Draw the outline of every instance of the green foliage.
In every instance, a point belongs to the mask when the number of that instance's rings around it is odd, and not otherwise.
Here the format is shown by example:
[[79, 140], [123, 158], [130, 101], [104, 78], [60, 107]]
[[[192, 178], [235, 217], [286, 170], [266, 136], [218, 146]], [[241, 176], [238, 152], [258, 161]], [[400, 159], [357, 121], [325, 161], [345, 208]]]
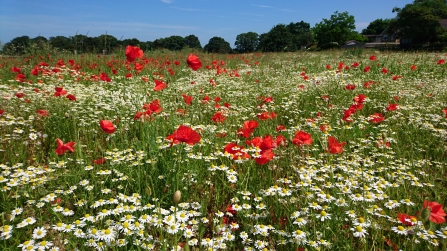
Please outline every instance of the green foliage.
[[302, 45], [304, 46], [309, 44], [313, 42], [313, 36], [310, 28], [310, 24], [303, 21], [299, 21], [301, 22], [292, 23], [294, 22], [291, 23], [287, 26], [289, 30], [293, 35], [294, 44], [299, 45], [297, 46]]
[[188, 48], [197, 49], [202, 49], [202, 47], [198, 38], [198, 37], [192, 34], [190, 35], [189, 35], [184, 38], [185, 40], [185, 44]]
[[325, 19], [321, 22], [316, 24], [312, 30], [315, 38], [318, 42], [318, 45], [320, 48], [332, 43], [333, 44], [343, 45], [347, 41], [356, 36], [355, 35], [355, 21], [354, 17], [347, 12], [339, 13], [337, 10], [331, 17], [330, 19]]
[[158, 49], [164, 48], [172, 51], [177, 51], [181, 50], [185, 47], [186, 43], [186, 39], [180, 36], [170, 36], [170, 37], [158, 39], [154, 41], [154, 47]]
[[366, 28], [362, 30], [361, 34], [366, 35], [378, 35], [382, 33], [389, 25], [391, 21], [391, 19], [384, 19], [380, 18], [371, 22]]
[[27, 36], [20, 36], [22, 37], [17, 37], [12, 40], [4, 45], [2, 49], [2, 51], [4, 54], [13, 55], [17, 55], [24, 54], [26, 49], [31, 43], [31, 39]]
[[204, 50], [209, 53], [230, 53], [232, 50], [229, 43], [222, 38], [220, 37], [214, 37], [210, 39], [207, 45], [205, 45]]
[[394, 31], [396, 31], [400, 38], [411, 38], [413, 43], [431, 43], [436, 42], [445, 37], [447, 30], [440, 25], [440, 20], [447, 18], [447, 5], [445, 1], [441, 0], [415, 0], [412, 4], [408, 4], [401, 8], [394, 8], [393, 11], [397, 13], [396, 19], [391, 22], [390, 25]]
[[294, 51], [296, 51], [298, 46], [294, 42], [294, 37], [290, 30], [286, 25], [282, 24], [278, 24], [271, 29], [268, 33], [261, 34], [260, 38], [259, 47], [260, 50], [268, 52]]
[[54, 47], [56, 47], [62, 50], [73, 50], [74, 48], [73, 44], [70, 38], [69, 38], [62, 36], [57, 36], [55, 37], [50, 37], [49, 40], [50, 44]]
[[134, 46], [139, 46], [141, 42], [137, 39], [135, 38], [131, 38], [133, 39], [125, 39], [121, 41], [121, 44], [125, 46], [129, 45]]
[[259, 35], [255, 32], [248, 32], [246, 33], [242, 33], [238, 35], [237, 35], [235, 43], [235, 50], [240, 53], [244, 53], [256, 51], [258, 47], [259, 43]]

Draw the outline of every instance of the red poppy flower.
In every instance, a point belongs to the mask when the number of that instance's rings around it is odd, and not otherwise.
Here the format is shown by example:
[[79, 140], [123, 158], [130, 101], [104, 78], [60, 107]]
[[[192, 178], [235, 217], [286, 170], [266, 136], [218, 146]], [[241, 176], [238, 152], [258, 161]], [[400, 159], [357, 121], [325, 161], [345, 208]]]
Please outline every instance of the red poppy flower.
[[417, 70], [417, 66], [416, 65], [412, 65], [411, 64], [410, 69], [413, 71]]
[[39, 68], [37, 66], [35, 67], [31, 70], [31, 74], [37, 76], [39, 72]]
[[193, 145], [197, 143], [201, 140], [201, 138], [200, 134], [189, 127], [184, 125], [180, 125], [177, 130], [176, 129], [172, 135], [167, 136], [167, 139], [171, 141], [171, 145], [174, 144], [180, 144], [178, 143], [184, 142], [190, 145]]
[[383, 140], [379, 140], [376, 144], [376, 147], [383, 148], [390, 148], [391, 146], [390, 142], [386, 141], [388, 142], [384, 142]]
[[37, 112], [39, 116], [44, 117], [50, 116], [50, 115], [47, 110], [38, 110], [35, 112]]
[[72, 101], [76, 101], [76, 97], [72, 94], [69, 94], [65, 97], [68, 99]]
[[424, 208], [427, 208], [430, 212], [429, 220], [434, 223], [439, 224], [443, 223], [446, 221], [445, 216], [447, 216], [444, 211], [442, 205], [436, 202], [432, 202], [427, 200], [425, 200], [423, 206], [424, 204]]
[[277, 114], [273, 112], [269, 112], [267, 111], [262, 113], [257, 115], [258, 118], [262, 120], [266, 120], [275, 118], [277, 115]]
[[233, 159], [233, 160], [244, 159], [249, 159], [250, 157], [250, 155], [245, 152], [243, 147], [238, 145], [235, 143], [229, 143], [225, 146], [224, 151], [224, 152], [230, 154]]
[[313, 141], [313, 140], [310, 134], [303, 131], [298, 131], [295, 133], [295, 137], [292, 139], [292, 143], [300, 147], [302, 146], [300, 145], [311, 145]]
[[247, 140], [246, 143], [248, 145], [252, 145], [250, 146], [256, 147], [264, 151], [269, 149], [276, 148], [276, 143], [270, 135], [266, 135], [263, 137], [256, 137], [251, 140]]
[[351, 107], [348, 109], [344, 111], [344, 116], [343, 114], [342, 120], [347, 121], [345, 122], [350, 122], [354, 121], [350, 118], [351, 116], [351, 115], [355, 114], [356, 110], [354, 107], [353, 109], [351, 104]]
[[285, 146], [287, 144], [287, 140], [286, 137], [285, 137], [281, 135], [277, 135], [275, 141], [277, 146]]
[[375, 61], [377, 59], [375, 55], [371, 55], [370, 58], [371, 61]]
[[262, 100], [263, 103], [268, 103], [273, 102], [273, 98], [271, 97], [267, 97], [263, 98], [263, 102]]
[[99, 165], [104, 164], [106, 162], [106, 158], [99, 158], [101, 159], [92, 160], [92, 163]]
[[126, 48], [126, 50], [125, 55], [128, 62], [132, 62], [136, 60], [138, 58], [142, 58], [144, 54], [142, 50], [138, 47], [136, 46], [132, 46], [128, 45]]
[[2, 109], [0, 109], [0, 114], [1, 116], [4, 112], [4, 110]]
[[131, 73], [127, 73], [125, 76], [125, 78], [130, 79], [128, 78], [132, 78], [132, 74]]
[[11, 72], [17, 73], [21, 73], [21, 69], [17, 67], [12, 67], [10, 68]]
[[151, 114], [153, 112], [158, 114], [159, 113], [162, 111], [162, 106], [161, 108], [160, 101], [158, 99], [154, 99], [151, 103], [143, 105], [143, 109], [147, 110], [145, 111], [150, 111]]
[[100, 126], [103, 131], [108, 134], [111, 134], [115, 132], [116, 131], [116, 127], [115, 126], [111, 121], [107, 120], [100, 120]]
[[200, 68], [202, 67], [202, 63], [196, 55], [190, 54], [187, 59], [187, 63], [190, 68], [195, 71]]
[[142, 119], [140, 118], [143, 116], [143, 112], [139, 111], [138, 110], [135, 114], [133, 119], [136, 120]]
[[447, 108], [445, 108], [445, 109], [441, 111], [445, 114], [445, 115], [447, 119]]
[[225, 121], [226, 117], [220, 112], [217, 112], [213, 115], [212, 120], [216, 123], [223, 123]]
[[238, 135], [243, 137], [245, 138], [249, 138], [251, 134], [258, 126], [258, 122], [256, 121], [251, 120], [249, 121], [245, 121], [243, 124], [243, 128], [239, 129], [237, 133]]
[[416, 225], [417, 221], [417, 217], [415, 216], [408, 215], [403, 213], [399, 213], [398, 216], [399, 221], [403, 224], [407, 226], [412, 226]]
[[437, 64], [440, 65], [444, 64], [445, 62], [445, 60], [443, 59], [439, 59], [441, 60], [438, 60]]
[[328, 151], [332, 154], [336, 154], [334, 153], [340, 154], [344, 151], [343, 146], [346, 145], [346, 142], [344, 142], [340, 143], [335, 137], [331, 136], [329, 136], [328, 139]]
[[381, 122], [385, 120], [384, 116], [382, 115], [384, 114], [379, 113], [375, 113], [369, 116], [369, 122], [374, 123], [376, 124]]
[[354, 68], [359, 66], [359, 63], [358, 62], [354, 62], [351, 66], [351, 67], [355, 67]]
[[278, 125], [275, 130], [278, 132], [281, 132], [286, 130], [286, 127], [283, 125]]
[[57, 97], [64, 96], [67, 92], [67, 90], [64, 90], [63, 87], [55, 87], [55, 91], [54, 96]]
[[100, 79], [106, 82], [111, 82], [111, 81], [110, 77], [105, 73], [103, 71], [100, 75]]
[[55, 150], [56, 154], [61, 155], [65, 153], [67, 151], [74, 152], [74, 148], [73, 148], [76, 143], [74, 142], [68, 142], [64, 144], [63, 141], [58, 138], [56, 139], [57, 143], [57, 149]]
[[329, 64], [327, 64], [326, 67], [327, 70], [330, 70], [331, 69], [331, 65]]
[[353, 84], [349, 84], [345, 86], [346, 91], [347, 90], [350, 90], [351, 91], [355, 89], [357, 87]]
[[27, 95], [25, 95], [25, 94], [21, 92], [17, 92], [16, 94], [15, 92], [15, 96], [18, 98], [21, 98]]
[[156, 91], [160, 91], [167, 87], [167, 84], [160, 80], [154, 79], [155, 86], [153, 90]]
[[388, 69], [384, 68], [383, 67], [381, 71], [383, 74], [387, 74], [388, 73]]
[[267, 163], [272, 159], [274, 158], [274, 154], [272, 150], [270, 149], [269, 149], [261, 152], [260, 156], [259, 156], [255, 159], [256, 163], [262, 165]]
[[366, 99], [367, 98], [366, 95], [362, 94], [357, 95], [356, 97], [354, 97], [353, 101], [357, 103], [364, 103], [364, 102]]
[[366, 66], [364, 69], [364, 72], [369, 72], [371, 68], [370, 66]]
[[399, 79], [403, 77], [399, 75], [396, 76], [394, 76], [393, 75], [392, 80], [395, 81]]
[[193, 97], [191, 96], [185, 95], [187, 94], [182, 94], [182, 96], [184, 100], [187, 105], [191, 105], [191, 103], [193, 99]]
[[391, 105], [390, 103], [386, 109], [388, 111], [393, 111], [398, 109], [398, 105], [393, 103], [391, 103]]

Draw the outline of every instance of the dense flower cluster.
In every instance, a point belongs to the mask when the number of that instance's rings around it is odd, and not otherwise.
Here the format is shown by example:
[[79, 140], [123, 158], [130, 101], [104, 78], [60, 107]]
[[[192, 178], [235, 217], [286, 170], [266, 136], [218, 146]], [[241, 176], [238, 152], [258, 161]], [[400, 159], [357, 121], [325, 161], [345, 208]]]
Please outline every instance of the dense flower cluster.
[[306, 60], [291, 59], [292, 55], [266, 54], [230, 55], [218, 60], [207, 55], [164, 56], [149, 59], [139, 47], [127, 46], [124, 55], [88, 58], [54, 59], [50, 55], [30, 57], [24, 62], [0, 58], [0, 72], [10, 80], [0, 79], [0, 185], [0, 197], [6, 201], [0, 228], [0, 249], [16, 247], [22, 250], [112, 249], [175, 250], [325, 250], [349, 247], [365, 250], [375, 247], [385, 250], [428, 250], [447, 244], [447, 230], [442, 189], [437, 176], [443, 177], [447, 118], [445, 57], [430, 53], [421, 61], [418, 55], [382, 54], [351, 56], [332, 54], [305, 54]]

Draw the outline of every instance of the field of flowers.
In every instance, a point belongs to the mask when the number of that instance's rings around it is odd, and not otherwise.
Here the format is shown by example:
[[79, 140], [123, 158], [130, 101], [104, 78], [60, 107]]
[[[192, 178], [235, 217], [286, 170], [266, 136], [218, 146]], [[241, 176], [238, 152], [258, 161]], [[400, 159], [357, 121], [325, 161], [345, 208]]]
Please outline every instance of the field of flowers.
[[439, 53], [415, 53], [360, 51], [342, 51], [229, 55], [145, 52], [129, 45], [121, 55], [37, 55], [19, 58], [0, 57], [0, 250], [350, 250], [444, 250], [447, 244], [447, 227], [444, 210], [447, 200], [447, 96], [446, 55]]

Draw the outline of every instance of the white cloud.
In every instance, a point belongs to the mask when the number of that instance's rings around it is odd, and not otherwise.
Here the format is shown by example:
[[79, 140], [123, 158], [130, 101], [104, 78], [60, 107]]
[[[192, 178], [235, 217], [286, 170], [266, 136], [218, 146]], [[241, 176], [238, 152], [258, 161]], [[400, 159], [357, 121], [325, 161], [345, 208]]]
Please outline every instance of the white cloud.
[[173, 1], [174, 0], [160, 0], [164, 3], [171, 4]]
[[261, 5], [251, 4], [253, 6], [263, 8], [273, 8], [275, 7], [265, 5]]
[[173, 9], [185, 11], [207, 11], [203, 9], [184, 8], [174, 7], [170, 7]]

